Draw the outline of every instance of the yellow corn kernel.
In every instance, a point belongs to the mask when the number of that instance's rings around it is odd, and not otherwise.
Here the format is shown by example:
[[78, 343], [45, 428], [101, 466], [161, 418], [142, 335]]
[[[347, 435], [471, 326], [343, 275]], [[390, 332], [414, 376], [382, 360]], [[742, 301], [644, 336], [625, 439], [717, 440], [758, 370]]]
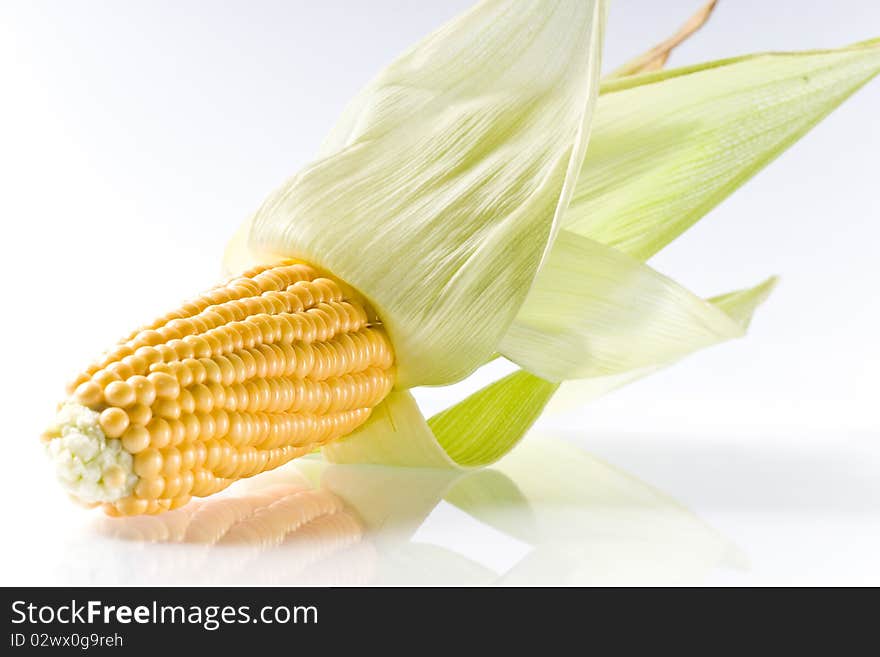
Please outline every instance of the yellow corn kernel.
[[[133, 333], [73, 380], [69, 391], [76, 402], [99, 413], [99, 424], [108, 438], [119, 438], [123, 449], [131, 454], [136, 483], [127, 497], [102, 505], [109, 515], [155, 514], [182, 506], [193, 496], [212, 495], [239, 479], [271, 469], [348, 434], [361, 425], [394, 386], [393, 350], [378, 320], [352, 290], [305, 264], [290, 261], [256, 268], [209, 291]], [[113, 471], [115, 483], [126, 475]]]

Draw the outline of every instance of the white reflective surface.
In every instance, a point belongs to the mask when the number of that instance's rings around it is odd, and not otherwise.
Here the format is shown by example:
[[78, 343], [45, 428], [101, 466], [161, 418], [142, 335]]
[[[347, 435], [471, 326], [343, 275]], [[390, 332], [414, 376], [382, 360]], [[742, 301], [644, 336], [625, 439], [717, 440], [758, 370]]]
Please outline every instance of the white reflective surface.
[[[880, 144], [880, 80], [871, 83], [652, 262], [661, 271], [707, 297], [781, 274], [782, 283], [753, 323], [748, 339], [718, 347], [589, 405], [560, 393], [565, 418], [548, 413], [535, 428], [579, 449], [541, 448], [532, 436], [493, 472], [452, 483], [421, 475], [290, 469], [248, 482], [241, 492], [272, 486], [319, 487], [319, 503], [345, 505], [331, 515], [304, 511], [306, 495], [294, 494], [276, 504], [289, 524], [250, 545], [242, 536], [264, 537], [248, 523], [238, 529], [215, 528], [216, 544], [180, 542], [210, 526], [210, 518], [174, 517], [114, 523], [70, 505], [56, 485], [37, 441], [69, 377], [122, 334], [215, 282], [223, 246], [236, 227], [280, 181], [311, 160], [324, 134], [354, 92], [397, 53], [465, 7], [471, 0], [275, 2], [108, 3], [95, 0], [4, 0], [0, 5], [0, 76], [7, 102], [0, 103], [0, 215], [3, 227], [0, 415], [3, 419], [3, 470], [0, 479], [0, 585], [87, 583], [550, 583], [661, 582], [745, 584], [880, 583], [880, 428], [876, 409], [880, 314], [877, 249], [880, 233], [876, 162]], [[705, 30], [672, 56], [673, 67], [763, 50], [833, 47], [878, 36], [880, 3], [852, 0], [825, 3], [724, 1]], [[613, 5], [606, 43], [606, 70], [611, 70], [676, 28], [703, 0], [621, 0]], [[453, 391], [438, 388], [423, 400], [428, 414], [456, 400]]]
[[[850, 583], [880, 583], [876, 554], [880, 545], [877, 483], [858, 475], [871, 467], [855, 456], [850, 463], [798, 456], [783, 464], [789, 486], [779, 486], [778, 462], [735, 449], [727, 455], [694, 449], [666, 453], [663, 459], [678, 460], [678, 476], [700, 484], [706, 513], [700, 515], [655, 487], [589, 454], [569, 435], [567, 440], [532, 438], [492, 469], [466, 474], [360, 466], [334, 466], [310, 459], [241, 484], [227, 493], [161, 516], [115, 519], [73, 508], [57, 523], [60, 499], [42, 514], [27, 506], [14, 509], [6, 525], [7, 548], [2, 568], [3, 584], [254, 584], [363, 585], [367, 584], [522, 585]], [[712, 493], [712, 471], [706, 468], [721, 455], [727, 464]], [[638, 438], [617, 441], [623, 449], [641, 449]], [[733, 479], [740, 480], [736, 490], [724, 488]]]

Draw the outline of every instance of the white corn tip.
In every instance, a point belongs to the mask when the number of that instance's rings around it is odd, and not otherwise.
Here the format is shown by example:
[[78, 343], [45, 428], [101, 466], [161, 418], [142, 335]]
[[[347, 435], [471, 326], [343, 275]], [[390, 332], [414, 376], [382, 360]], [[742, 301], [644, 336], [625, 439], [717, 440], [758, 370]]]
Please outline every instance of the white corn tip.
[[112, 502], [130, 495], [138, 479], [133, 470], [132, 455], [122, 448], [121, 441], [117, 439], [108, 439], [100, 428], [98, 413], [84, 406], [73, 403], [65, 403], [58, 411], [55, 424], [46, 431], [47, 442], [45, 451], [55, 466], [56, 475], [61, 484], [71, 495], [85, 503]]

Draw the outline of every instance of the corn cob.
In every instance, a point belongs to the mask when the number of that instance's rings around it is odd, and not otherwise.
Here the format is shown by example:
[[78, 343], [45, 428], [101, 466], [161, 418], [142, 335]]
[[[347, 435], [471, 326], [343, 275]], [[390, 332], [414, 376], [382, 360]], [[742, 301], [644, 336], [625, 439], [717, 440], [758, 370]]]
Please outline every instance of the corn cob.
[[61, 479], [75, 499], [90, 505], [102, 504], [108, 515], [153, 514], [182, 506], [192, 498], [215, 494], [235, 481], [264, 472], [348, 434], [363, 423], [394, 384], [393, 350], [377, 318], [353, 290], [304, 263], [285, 261], [276, 265], [257, 267], [209, 291], [128, 336], [67, 386], [71, 399], [60, 407], [56, 424], [43, 435]]

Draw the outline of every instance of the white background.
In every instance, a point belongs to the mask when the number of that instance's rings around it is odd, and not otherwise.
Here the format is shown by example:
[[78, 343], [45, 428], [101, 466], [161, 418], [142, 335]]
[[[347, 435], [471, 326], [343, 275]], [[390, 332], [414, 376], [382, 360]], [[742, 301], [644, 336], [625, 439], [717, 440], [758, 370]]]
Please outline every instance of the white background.
[[[21, 537], [3, 548], [2, 583], [52, 583], [44, 559], [84, 517], [56, 491], [36, 440], [71, 374], [127, 330], [214, 282], [225, 242], [239, 223], [282, 180], [307, 163], [348, 97], [401, 50], [470, 4], [467, 0], [438, 1], [128, 2], [5, 0], [0, 7], [0, 192], [3, 373], [0, 386], [5, 433], [2, 507]], [[714, 349], [576, 411], [544, 418], [538, 430], [576, 443], [685, 505], [748, 555], [736, 568], [719, 567], [708, 576], [709, 583], [880, 583], [880, 423], [877, 413], [879, 342], [877, 154], [880, 150], [880, 82], [873, 82], [651, 263], [703, 295], [751, 285], [773, 273], [783, 281], [755, 321], [749, 338]], [[880, 35], [880, 4], [867, 0], [812, 3], [797, 1], [724, 0], [707, 28], [673, 55], [673, 66], [756, 51], [834, 47]], [[620, 0], [612, 8], [605, 57], [608, 70], [670, 33], [700, 2]], [[490, 564], [500, 552], [478, 532], [469, 535], [441, 505], [433, 516], [432, 541], [471, 546]], [[422, 396], [429, 408], [441, 407], [449, 393], [434, 391]]]

